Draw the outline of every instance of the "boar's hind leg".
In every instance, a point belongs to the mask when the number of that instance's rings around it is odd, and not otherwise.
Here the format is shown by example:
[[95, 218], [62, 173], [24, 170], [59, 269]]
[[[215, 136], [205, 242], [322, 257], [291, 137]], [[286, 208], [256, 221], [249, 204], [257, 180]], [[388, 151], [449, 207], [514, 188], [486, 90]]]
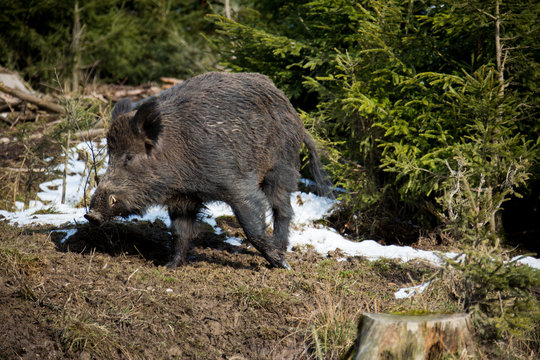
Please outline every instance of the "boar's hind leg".
[[262, 188], [272, 208], [274, 221], [274, 229], [273, 238], [275, 246], [285, 253], [287, 249], [288, 244], [289, 228], [291, 220], [294, 214], [290, 201], [290, 193], [296, 190], [297, 182], [299, 175], [297, 171], [291, 167], [284, 167], [282, 168], [273, 170], [267, 173], [262, 184]]
[[174, 268], [180, 265], [185, 264], [187, 252], [189, 245], [189, 241], [197, 235], [197, 228], [195, 223], [202, 205], [200, 201], [188, 200], [187, 199], [173, 205], [169, 205], [169, 214], [171, 221], [171, 229], [173, 232], [175, 238], [174, 243], [174, 253], [171, 261], [166, 266], [170, 268]]
[[272, 266], [289, 269], [291, 268], [284, 257], [284, 253], [280, 248], [276, 247], [271, 238], [265, 234], [266, 227], [265, 222], [265, 211], [267, 207], [267, 202], [264, 194], [257, 186], [249, 191], [249, 195], [245, 195], [242, 199], [238, 199], [230, 204], [231, 205], [238, 220], [245, 232], [248, 240], [263, 256]]

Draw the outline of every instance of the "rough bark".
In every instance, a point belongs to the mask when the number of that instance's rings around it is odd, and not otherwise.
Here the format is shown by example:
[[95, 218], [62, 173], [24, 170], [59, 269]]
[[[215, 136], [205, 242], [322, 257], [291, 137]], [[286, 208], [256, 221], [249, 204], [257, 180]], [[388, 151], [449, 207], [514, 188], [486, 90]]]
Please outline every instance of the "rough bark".
[[362, 315], [359, 323], [357, 343], [349, 359], [362, 360], [380, 359], [393, 360], [411, 360], [438, 359], [449, 353], [462, 358], [473, 353], [473, 343], [471, 333], [471, 323], [468, 315], [464, 314], [411, 316], [383, 314], [366, 314]]

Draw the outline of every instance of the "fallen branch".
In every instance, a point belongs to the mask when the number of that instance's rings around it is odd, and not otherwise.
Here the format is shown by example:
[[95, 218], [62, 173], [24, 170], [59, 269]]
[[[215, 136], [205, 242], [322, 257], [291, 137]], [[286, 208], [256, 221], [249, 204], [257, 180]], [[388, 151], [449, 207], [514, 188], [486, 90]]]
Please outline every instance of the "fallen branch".
[[2, 167], [0, 170], [4, 171], [13, 172], [21, 172], [25, 173], [32, 172], [46, 172], [50, 170], [46, 168], [31, 168], [33, 169], [26, 168], [22, 168], [6, 167]]
[[161, 77], [160, 80], [164, 83], [174, 85], [184, 82], [185, 81], [180, 79], [168, 77]]
[[102, 136], [106, 133], [104, 128], [93, 128], [95, 129], [84, 130], [76, 132], [74, 135], [76, 138], [80, 138], [84, 140], [89, 140], [98, 137]]
[[5, 99], [1, 99], [5, 101], [3, 104], [0, 104], [0, 112], [2, 112], [6, 110], [11, 110], [21, 104], [23, 102], [19, 99], [16, 99], [18, 100], [12, 103], [8, 103]]
[[19, 90], [14, 89], [7, 87], [4, 83], [0, 82], [0, 91], [36, 105], [41, 108], [55, 113], [61, 114], [65, 114], [65, 109], [61, 106], [57, 104], [49, 102], [31, 95], [25, 93]]
[[[95, 129], [83, 130], [79, 131], [73, 134], [75, 138], [78, 138], [84, 140], [90, 140], [105, 135], [106, 131], [104, 128], [93, 128]], [[46, 131], [48, 132], [43, 132], [35, 133], [27, 137], [28, 140], [38, 140], [46, 136], [50, 136], [50, 132]], [[11, 142], [18, 142], [21, 140], [17, 138], [11, 139], [4, 137], [0, 139], [0, 144], [7, 144]], [[55, 143], [57, 141], [51, 138], [51, 142]], [[52, 125], [58, 122], [52, 122], [47, 125]]]
[[130, 96], [135, 96], [140, 95], [145, 93], [145, 89], [142, 89], [138, 88], [136, 89], [120, 90], [116, 92], [115, 92], [114, 96], [118, 98], [120, 98]]
[[37, 121], [40, 119], [45, 119], [45, 121], [49, 123], [59, 115], [46, 113], [42, 113], [22, 112], [14, 111], [6, 114], [6, 116], [0, 113], [0, 120], [5, 122], [11, 126], [13, 126], [18, 123], [25, 122], [33, 121]]

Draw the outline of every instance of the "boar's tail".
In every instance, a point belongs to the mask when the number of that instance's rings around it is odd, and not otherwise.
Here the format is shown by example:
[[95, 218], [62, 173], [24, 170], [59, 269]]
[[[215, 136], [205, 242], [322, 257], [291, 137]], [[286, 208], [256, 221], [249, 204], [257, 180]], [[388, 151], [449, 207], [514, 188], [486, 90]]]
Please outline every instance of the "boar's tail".
[[304, 142], [308, 151], [308, 155], [310, 171], [315, 180], [318, 194], [322, 196], [327, 196], [333, 198], [332, 188], [332, 184], [328, 176], [324, 170], [319, 156], [317, 150], [317, 145], [314, 139], [309, 133], [305, 132], [304, 135]]

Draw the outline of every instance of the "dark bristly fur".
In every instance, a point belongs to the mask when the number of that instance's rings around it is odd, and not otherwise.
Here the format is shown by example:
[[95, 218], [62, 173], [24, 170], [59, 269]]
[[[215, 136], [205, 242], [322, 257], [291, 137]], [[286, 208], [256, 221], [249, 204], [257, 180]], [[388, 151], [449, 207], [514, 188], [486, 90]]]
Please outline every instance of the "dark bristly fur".
[[[220, 200], [228, 203], [232, 208], [248, 239], [273, 266], [289, 268], [284, 256], [288, 244], [289, 226], [293, 213], [290, 201], [290, 193], [296, 190], [299, 173], [299, 151], [303, 141], [309, 153], [311, 171], [321, 191], [328, 193], [330, 184], [322, 169], [313, 138], [306, 132], [300, 119], [287, 98], [266, 76], [252, 73], [229, 74], [225, 73], [207, 73], [186, 81], [172, 88], [157, 98], [142, 105], [138, 111], [132, 111], [130, 102], [123, 100], [113, 109], [111, 126], [107, 135], [109, 154], [109, 167], [93, 196], [87, 218], [94, 223], [100, 223], [114, 217], [143, 213], [147, 207], [157, 204], [167, 205], [171, 221], [171, 227], [175, 234], [175, 252], [169, 266], [174, 267], [185, 262], [189, 242], [196, 234], [195, 222], [205, 202]], [[267, 209], [272, 209], [274, 217], [274, 236], [266, 235], [265, 213]]]

